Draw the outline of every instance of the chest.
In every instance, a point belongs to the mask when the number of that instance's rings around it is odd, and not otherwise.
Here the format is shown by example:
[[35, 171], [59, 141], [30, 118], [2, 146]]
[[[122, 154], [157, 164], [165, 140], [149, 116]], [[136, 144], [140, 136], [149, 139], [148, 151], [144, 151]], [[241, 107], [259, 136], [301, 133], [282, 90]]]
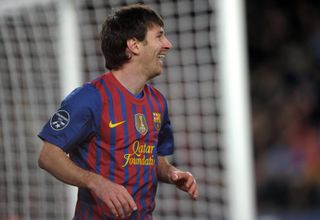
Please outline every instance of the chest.
[[102, 141], [110, 145], [115, 145], [125, 147], [130, 145], [137, 140], [143, 141], [147, 143], [157, 143], [158, 139], [158, 136], [161, 126], [163, 114], [163, 109], [153, 100], [150, 99], [143, 104], [136, 104], [124, 99], [109, 99], [104, 103], [101, 117], [100, 122], [100, 129], [99, 133]]

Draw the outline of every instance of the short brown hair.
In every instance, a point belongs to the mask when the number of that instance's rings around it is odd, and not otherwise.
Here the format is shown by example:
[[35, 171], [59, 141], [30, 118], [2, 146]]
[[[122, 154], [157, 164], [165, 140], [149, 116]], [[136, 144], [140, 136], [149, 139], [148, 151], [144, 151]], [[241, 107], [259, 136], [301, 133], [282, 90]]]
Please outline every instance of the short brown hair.
[[165, 26], [162, 17], [155, 11], [149, 7], [145, 5], [141, 4], [132, 4], [134, 5], [124, 6], [117, 10], [112, 14], [107, 17], [102, 26], [102, 29], [100, 34], [101, 44], [101, 49], [105, 59], [105, 67], [110, 70], [112, 69], [116, 70], [120, 68], [124, 63], [128, 62], [130, 58], [126, 52], [127, 46], [127, 40], [135, 38], [140, 41], [144, 40], [148, 29], [154, 25]]

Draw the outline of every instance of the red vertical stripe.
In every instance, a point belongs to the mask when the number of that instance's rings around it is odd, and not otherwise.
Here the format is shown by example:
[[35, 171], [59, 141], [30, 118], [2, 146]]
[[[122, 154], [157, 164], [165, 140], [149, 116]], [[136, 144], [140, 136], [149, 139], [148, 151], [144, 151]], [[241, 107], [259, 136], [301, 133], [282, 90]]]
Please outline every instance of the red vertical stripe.
[[[133, 104], [126, 99], [127, 118], [127, 122], [126, 126], [128, 126], [128, 134], [129, 138], [128, 143], [128, 154], [132, 154], [132, 145], [135, 140], [136, 140], [134, 116], [132, 109], [133, 108]], [[133, 187], [137, 180], [137, 169], [135, 166], [131, 166], [127, 165], [128, 172], [129, 174], [127, 186], [127, 189], [130, 194], [133, 198], [136, 204], [138, 204], [138, 202], [135, 197], [133, 190]]]
[[101, 147], [100, 171], [100, 174], [105, 177], [108, 177], [110, 172], [109, 170], [110, 160], [110, 146], [108, 142], [105, 141], [108, 140], [110, 136], [110, 130], [108, 127], [108, 123], [110, 120], [109, 114], [105, 113], [109, 111], [108, 108], [108, 98], [105, 90], [102, 84], [100, 82], [96, 85], [102, 99], [102, 113], [100, 121], [100, 133], [99, 131], [100, 139], [100, 146], [95, 146], [97, 147]]
[[[147, 105], [146, 108], [146, 115], [148, 123], [149, 131], [149, 140], [147, 144], [148, 145], [154, 145], [155, 143], [155, 132], [156, 132], [153, 121], [153, 112], [150, 105]], [[155, 166], [155, 165], [153, 166], [149, 166], [148, 169], [148, 182], [147, 187], [148, 187], [146, 195], [146, 201], [147, 207], [150, 207], [151, 203], [152, 203], [151, 198], [151, 194], [153, 186], [152, 179], [152, 172]], [[154, 158], [155, 160], [157, 159], [155, 158]], [[151, 99], [152, 101], [152, 96]]]
[[[108, 98], [106, 92], [102, 83], [96, 80], [95, 85], [99, 92], [102, 99], [102, 108], [100, 122], [100, 129], [98, 135], [100, 136], [98, 140], [96, 139], [90, 143], [89, 151], [96, 153], [97, 148], [101, 148], [100, 161], [95, 161], [99, 158], [94, 157], [91, 162], [94, 169], [95, 168], [96, 162], [100, 163], [100, 175], [106, 178], [110, 175], [110, 144], [105, 140], [108, 140], [110, 136], [110, 130], [108, 126], [108, 123], [110, 120], [109, 114], [105, 113], [109, 112], [108, 107]], [[98, 217], [108, 213], [108, 209], [106, 205], [99, 199], [98, 199], [96, 195], [92, 195], [95, 199], [94, 203], [96, 203], [95, 213], [93, 213], [94, 219], [100, 219]]]
[[[122, 166], [123, 162], [123, 158], [124, 154], [123, 155], [124, 143], [124, 131], [123, 127], [126, 126], [123, 124], [111, 129], [116, 129], [116, 137], [115, 156], [114, 154], [115, 160], [115, 182], [119, 184], [123, 185], [124, 175], [124, 170]], [[111, 92], [113, 95], [113, 103], [114, 119], [113, 123], [117, 123], [127, 119], [122, 118], [122, 111], [121, 106], [120, 97], [115, 87], [112, 87]]]
[[96, 137], [93, 137], [88, 145], [88, 151], [87, 164], [89, 167], [90, 171], [96, 172], [95, 171], [96, 157]]

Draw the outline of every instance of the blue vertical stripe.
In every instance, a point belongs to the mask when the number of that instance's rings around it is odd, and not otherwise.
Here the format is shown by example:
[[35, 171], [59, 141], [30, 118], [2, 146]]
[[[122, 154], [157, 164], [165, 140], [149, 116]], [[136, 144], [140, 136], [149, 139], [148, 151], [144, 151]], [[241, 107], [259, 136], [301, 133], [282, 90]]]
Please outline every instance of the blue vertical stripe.
[[88, 160], [88, 145], [90, 145], [86, 143], [86, 144], [82, 145], [84, 146], [78, 149], [80, 150], [76, 151], [75, 151], [71, 154], [70, 155], [71, 160], [76, 164], [82, 168], [87, 170], [88, 169], [88, 165], [86, 161]]
[[[148, 187], [145, 186], [148, 186], [148, 168], [147, 166], [143, 166], [143, 182], [144, 188], [143, 186], [141, 194], [142, 196], [140, 198], [140, 202], [143, 208], [143, 210], [146, 210], [147, 205], [146, 204], [146, 195], [148, 191]], [[145, 106], [143, 106], [142, 109], [144, 115], [147, 122], [148, 130], [147, 134], [145, 136], [145, 143], [148, 143], [149, 141], [150, 128], [149, 128], [147, 116]], [[140, 214], [142, 215], [141, 217], [142, 219], [146, 219], [145, 218], [146, 213], [145, 212]]]
[[84, 206], [82, 207], [81, 220], [85, 220], [86, 210], [87, 212], [87, 206]]
[[[102, 115], [103, 103], [101, 95], [100, 96], [100, 100], [99, 104], [100, 104], [98, 108], [97, 108], [95, 112], [96, 125], [95, 132], [100, 135], [96, 135], [96, 171], [98, 173], [100, 173], [101, 169], [100, 170], [101, 150], [102, 152], [101, 145], [100, 133], [101, 131], [101, 121]], [[88, 152], [87, 153], [87, 158], [88, 156]], [[87, 149], [88, 150], [88, 146]]]
[[[154, 107], [150, 98], [150, 97], [149, 95], [147, 99], [149, 104], [149, 105], [151, 108], [152, 112], [156, 112], [155, 111]], [[152, 171], [152, 183], [153, 183], [157, 182], [157, 178], [154, 171], [153, 173]], [[156, 189], [154, 193], [155, 194], [151, 194], [152, 198], [151, 197], [151, 201], [154, 201], [156, 192]], [[158, 139], [156, 138], [153, 143], [153, 144], [156, 148], [157, 146]], [[156, 158], [154, 158], [156, 162], [156, 167], [158, 163], [158, 159]], [[160, 107], [160, 104], [157, 102], [156, 102], [158, 105], [158, 109], [162, 109]], [[155, 152], [155, 157], [157, 157], [157, 155]], [[157, 128], [153, 127], [154, 130]], [[157, 187], [156, 185], [155, 187]], [[153, 118], [153, 115], [152, 116]]]
[[[135, 197], [138, 190], [139, 190], [140, 182], [139, 184], [140, 178], [140, 166], [135, 166], [137, 170], [136, 181], [136, 182], [133, 187], [133, 192], [134, 200], [136, 201]], [[132, 107], [133, 116], [135, 117], [136, 113], [137, 113], [136, 109], [136, 105], [133, 104]], [[139, 140], [140, 138], [140, 134], [137, 130], [136, 128], [135, 131], [136, 140]], [[135, 128], [135, 125], [134, 126]]]
[[[112, 181], [114, 181], [115, 173], [115, 153], [116, 135], [116, 129], [109, 129], [110, 131], [110, 171], [109, 179]], [[112, 95], [110, 91], [103, 80], [100, 80], [103, 86], [110, 101], [108, 103], [108, 109], [110, 117], [110, 120], [115, 121], [113, 106], [113, 100]]]
[[92, 205], [88, 211], [88, 220], [92, 220], [93, 219], [93, 215], [92, 212], [93, 214]]

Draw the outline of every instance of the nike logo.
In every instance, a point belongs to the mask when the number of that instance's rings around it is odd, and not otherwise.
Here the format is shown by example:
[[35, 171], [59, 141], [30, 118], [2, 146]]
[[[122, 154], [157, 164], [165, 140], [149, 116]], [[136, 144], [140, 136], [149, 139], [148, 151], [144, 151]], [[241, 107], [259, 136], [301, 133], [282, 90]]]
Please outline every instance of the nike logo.
[[112, 121], [110, 121], [109, 124], [109, 128], [114, 128], [126, 122], [127, 121], [123, 121], [116, 123], [112, 123]]

